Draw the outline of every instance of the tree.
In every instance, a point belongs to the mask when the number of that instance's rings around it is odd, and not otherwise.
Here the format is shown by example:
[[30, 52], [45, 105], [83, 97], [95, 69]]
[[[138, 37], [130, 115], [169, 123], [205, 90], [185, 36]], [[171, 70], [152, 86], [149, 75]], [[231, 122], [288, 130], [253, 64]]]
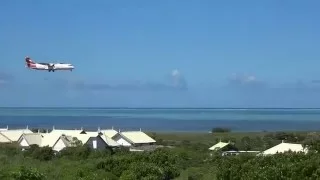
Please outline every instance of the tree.
[[54, 152], [51, 148], [47, 146], [45, 147], [41, 147], [41, 148], [37, 145], [31, 145], [29, 149], [27, 149], [24, 153], [25, 156], [30, 156], [36, 159], [43, 161], [48, 161], [54, 158]]
[[71, 142], [71, 146], [75, 147], [79, 147], [83, 145], [82, 143], [83, 142], [79, 140], [75, 137], [73, 137]]
[[250, 137], [246, 136], [242, 138], [241, 141], [242, 144], [245, 151], [249, 151], [252, 150], [252, 143]]

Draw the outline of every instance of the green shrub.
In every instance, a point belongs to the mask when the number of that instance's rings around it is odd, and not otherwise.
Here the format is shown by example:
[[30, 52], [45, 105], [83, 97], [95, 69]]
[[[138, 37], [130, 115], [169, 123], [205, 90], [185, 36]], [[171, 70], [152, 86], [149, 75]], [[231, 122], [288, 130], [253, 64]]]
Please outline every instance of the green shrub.
[[27, 168], [23, 166], [21, 166], [18, 171], [12, 172], [11, 177], [16, 180], [41, 180], [45, 179], [45, 178], [44, 174], [40, 173], [37, 169], [29, 168]]

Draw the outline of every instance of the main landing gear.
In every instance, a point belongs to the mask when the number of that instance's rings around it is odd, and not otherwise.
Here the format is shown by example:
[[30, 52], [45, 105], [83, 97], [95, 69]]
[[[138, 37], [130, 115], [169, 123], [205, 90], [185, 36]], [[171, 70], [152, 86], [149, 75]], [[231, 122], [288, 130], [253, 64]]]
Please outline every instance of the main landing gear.
[[54, 72], [55, 70], [55, 66], [53, 65], [49, 65], [48, 67], [48, 71], [51, 72], [51, 71]]

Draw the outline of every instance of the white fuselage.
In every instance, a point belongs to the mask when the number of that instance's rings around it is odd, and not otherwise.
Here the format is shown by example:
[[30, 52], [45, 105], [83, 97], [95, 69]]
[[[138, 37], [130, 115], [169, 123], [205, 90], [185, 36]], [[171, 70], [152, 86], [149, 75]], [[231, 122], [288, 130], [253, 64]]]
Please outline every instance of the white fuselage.
[[74, 66], [70, 64], [56, 63], [57, 64], [53, 63], [44, 64], [38, 63], [34, 63], [36, 64], [32, 64], [30, 68], [32, 69], [41, 70], [54, 70], [52, 71], [59, 70], [73, 70], [74, 68]]

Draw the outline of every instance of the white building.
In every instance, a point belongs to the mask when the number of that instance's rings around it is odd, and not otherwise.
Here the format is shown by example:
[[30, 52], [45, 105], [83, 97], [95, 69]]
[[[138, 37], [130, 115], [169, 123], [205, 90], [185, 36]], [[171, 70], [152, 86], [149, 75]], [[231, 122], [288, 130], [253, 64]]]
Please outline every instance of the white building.
[[32, 131], [28, 129], [28, 127], [25, 129], [10, 129], [0, 130], [0, 143], [6, 143], [17, 142], [21, 136], [22, 134], [27, 133], [33, 133]]
[[129, 147], [130, 146], [139, 146], [148, 145], [152, 145], [157, 142], [142, 131], [127, 131], [125, 132], [120, 132], [115, 135], [112, 139], [116, 141], [120, 145]]
[[220, 139], [220, 141], [211, 147], [210, 146], [209, 150], [214, 151], [218, 150], [225, 151], [237, 151], [239, 150], [235, 147], [234, 143], [229, 142], [231, 141], [227, 142], [222, 142]]
[[55, 129], [54, 126], [50, 133], [40, 133], [39, 130], [37, 134], [28, 129], [22, 129], [12, 130], [6, 129], [0, 130], [0, 143], [6, 143], [17, 142], [24, 150], [32, 145], [38, 145], [39, 147], [43, 147], [47, 146], [51, 148], [56, 151], [60, 151], [65, 148], [75, 145], [75, 140], [77, 139], [84, 145], [88, 145], [93, 149], [100, 149], [108, 147], [117, 147], [121, 146], [146, 148], [148, 150], [151, 148], [147, 145], [153, 145], [156, 141], [140, 130], [141, 131], [136, 131], [118, 132], [113, 129], [108, 129], [100, 130], [100, 128], [95, 132], [87, 132], [82, 129], [78, 130], [71, 130]]
[[216, 144], [210, 147], [209, 150], [215, 151], [213, 150], [219, 150], [224, 148], [229, 145], [229, 141], [228, 143], [224, 142], [220, 142], [222, 141], [219, 142]]
[[304, 148], [302, 144], [286, 143], [283, 140], [281, 143], [275, 146], [264, 151], [257, 155], [273, 155], [279, 153], [283, 153], [291, 151], [292, 152], [301, 152], [306, 153], [309, 151], [305, 148]]
[[112, 129], [99, 130], [101, 129], [99, 127], [97, 132], [93, 132], [87, 131], [86, 134], [90, 135], [92, 137], [97, 137], [95, 136], [99, 135], [109, 147], [116, 147], [120, 146], [117, 142], [112, 139], [112, 137], [114, 137], [118, 132]]
[[47, 133], [49, 134], [34, 133], [30, 133], [28, 134], [24, 134], [19, 138], [18, 143], [23, 149], [27, 149], [28, 148], [32, 145], [37, 145], [40, 147], [46, 147], [46, 146], [50, 147], [55, 151], [59, 151], [63, 149], [72, 145], [72, 137], [59, 134], [53, 134]]
[[18, 140], [18, 143], [21, 147], [26, 148], [31, 146], [32, 145], [36, 145], [41, 146], [43, 136], [42, 134], [32, 133], [25, 133], [27, 134], [22, 134]]
[[[101, 133], [95, 132], [86, 132], [82, 130], [58, 130], [54, 129], [49, 133], [23, 133], [18, 140], [19, 145], [24, 149], [29, 147], [34, 144], [38, 145], [39, 147], [43, 147], [47, 146], [52, 148], [53, 150], [58, 152], [67, 147], [70, 147], [75, 145], [76, 140], [78, 140], [84, 145], [89, 145], [90, 148], [95, 149], [100, 149], [108, 147], [116, 147], [120, 145], [112, 139], [105, 135]], [[0, 135], [0, 141], [2, 136]], [[5, 139], [5, 137], [2, 138]]]
[[59, 136], [58, 140], [52, 145], [52, 149], [57, 152], [61, 151], [62, 150], [67, 147], [71, 147], [75, 145], [74, 144], [73, 137], [69, 136], [61, 135], [63, 136]]
[[103, 135], [99, 135], [98, 133], [94, 134], [83, 134], [76, 136], [77, 139], [82, 142], [83, 145], [87, 145], [88, 146], [92, 149], [107, 149], [105, 148], [110, 147], [108, 143], [100, 136], [104, 136]]

